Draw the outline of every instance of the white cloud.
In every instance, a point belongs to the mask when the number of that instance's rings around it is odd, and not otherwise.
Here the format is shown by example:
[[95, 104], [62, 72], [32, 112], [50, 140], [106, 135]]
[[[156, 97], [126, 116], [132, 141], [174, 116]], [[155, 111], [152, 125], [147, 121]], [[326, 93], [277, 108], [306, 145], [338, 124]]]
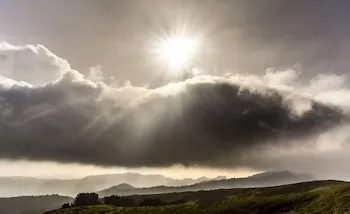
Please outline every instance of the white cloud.
[[32, 85], [41, 85], [52, 81], [58, 78], [65, 73], [71, 69], [67, 61], [55, 55], [42, 45], [33, 45], [15, 46], [5, 42], [0, 42], [0, 74], [14, 80], [18, 81], [22, 81]]

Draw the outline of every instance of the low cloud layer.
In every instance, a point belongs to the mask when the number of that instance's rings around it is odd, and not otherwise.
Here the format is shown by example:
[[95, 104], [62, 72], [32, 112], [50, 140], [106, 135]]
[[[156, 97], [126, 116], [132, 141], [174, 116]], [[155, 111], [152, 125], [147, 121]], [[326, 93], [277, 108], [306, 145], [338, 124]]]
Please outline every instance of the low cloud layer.
[[[320, 75], [310, 81], [300, 81], [296, 72], [292, 70], [277, 71], [269, 70], [262, 76], [246, 75], [237, 73], [224, 76], [197, 76], [179, 83], [172, 83], [153, 89], [126, 84], [122, 86], [104, 83], [101, 78], [89, 78], [72, 69], [66, 61], [58, 57], [42, 46], [24, 46], [18, 47], [3, 43], [0, 47], [4, 67], [0, 67], [0, 114], [0, 159], [50, 160], [60, 162], [74, 162], [108, 166], [125, 166], [129, 167], [152, 166], [168, 166], [176, 164], [216, 167], [235, 167], [270, 168], [274, 157], [269, 158], [269, 152], [280, 150], [311, 148], [316, 151], [332, 143], [320, 138], [320, 134], [330, 133], [345, 126], [348, 122], [347, 102], [350, 98], [350, 91], [345, 86], [347, 82], [346, 76]], [[346, 138], [343, 138], [339, 147], [341, 148]], [[338, 99], [339, 94], [344, 99]]]

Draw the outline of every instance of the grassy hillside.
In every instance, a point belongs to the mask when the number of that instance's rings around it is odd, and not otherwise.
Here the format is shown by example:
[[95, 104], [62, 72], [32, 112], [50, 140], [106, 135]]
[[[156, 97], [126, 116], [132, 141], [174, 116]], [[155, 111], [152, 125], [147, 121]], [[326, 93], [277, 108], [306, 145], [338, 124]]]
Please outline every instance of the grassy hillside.
[[[350, 213], [350, 184], [344, 182], [330, 181], [316, 181], [275, 187], [265, 188], [235, 189], [178, 193], [157, 195], [158, 198], [170, 201], [176, 199], [181, 199], [187, 201], [182, 204], [162, 206], [142, 207], [119, 207], [104, 205], [95, 206], [77, 207], [53, 211], [46, 214], [85, 214], [89, 213], [110, 214], [170, 214], [175, 213], [182, 214], [189, 213], [218, 214], [233, 213], [244, 214], [248, 213], [259, 214], [286, 213], [315, 213], [340, 213], [338, 214]], [[156, 197], [154, 196], [133, 196], [139, 201], [149, 197]]]

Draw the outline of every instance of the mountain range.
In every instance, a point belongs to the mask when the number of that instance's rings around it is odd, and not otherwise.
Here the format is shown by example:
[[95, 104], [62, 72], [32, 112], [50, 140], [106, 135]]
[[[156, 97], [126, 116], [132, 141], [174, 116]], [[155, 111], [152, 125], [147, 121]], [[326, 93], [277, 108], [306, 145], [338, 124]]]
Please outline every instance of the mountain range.
[[315, 178], [311, 175], [304, 173], [295, 173], [288, 171], [272, 171], [258, 174], [243, 178], [238, 178], [207, 180], [199, 182], [194, 184], [174, 187], [175, 186], [159, 186], [143, 188], [138, 188], [131, 185], [127, 183], [120, 184], [97, 192], [99, 195], [101, 197], [113, 195], [133, 195], [156, 194], [166, 193], [181, 192], [192, 191], [207, 190], [224, 189], [237, 188], [258, 187], [262, 187], [275, 186], [280, 185], [314, 180]]
[[53, 194], [53, 193], [62, 195], [73, 196], [80, 192], [95, 192], [122, 183], [127, 183], [135, 187], [139, 187], [166, 186], [174, 187], [190, 185], [201, 182], [212, 180], [218, 180], [225, 179], [224, 175], [216, 178], [211, 178], [203, 177], [196, 179], [187, 178], [183, 179], [176, 179], [167, 177], [160, 175], [145, 175], [137, 173], [125, 173], [123, 174], [110, 174], [89, 176], [79, 179], [45, 179], [29, 177], [0, 177], [0, 197], [10, 197], [28, 195], [40, 195]]

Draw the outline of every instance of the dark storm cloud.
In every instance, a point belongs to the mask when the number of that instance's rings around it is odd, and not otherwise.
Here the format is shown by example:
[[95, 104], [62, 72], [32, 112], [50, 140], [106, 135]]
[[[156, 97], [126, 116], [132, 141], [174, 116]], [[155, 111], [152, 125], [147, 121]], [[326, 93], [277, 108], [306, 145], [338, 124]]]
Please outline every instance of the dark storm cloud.
[[[240, 166], [245, 164], [241, 159], [241, 155], [268, 143], [280, 144], [276, 140], [283, 140], [281, 147], [288, 147], [288, 142], [292, 139], [307, 137], [336, 126], [344, 119], [341, 113], [336, 109], [311, 101], [311, 109], [300, 116], [293, 115], [293, 110], [284, 103], [284, 96], [277, 91], [273, 90], [268, 95], [250, 91], [250, 88], [241, 90], [241, 85], [222, 82], [212, 83], [204, 83], [198, 82], [192, 85], [187, 85], [185, 91], [174, 96], [168, 97], [160, 97], [148, 101], [130, 113], [124, 118], [123, 123], [132, 130], [139, 123], [138, 117], [145, 118], [155, 123], [135, 141], [134, 136], [125, 138], [126, 154], [131, 154], [120, 160], [122, 164], [130, 165], [165, 166], [173, 164], [214, 166]], [[108, 140], [114, 136], [120, 124], [118, 123], [112, 125], [107, 133]], [[126, 130], [132, 136], [134, 131]], [[121, 150], [121, 157], [125, 150]], [[132, 160], [126, 157], [133, 157]], [[130, 143], [135, 145], [130, 147]], [[301, 143], [301, 147], [306, 146]]]
[[[243, 155], [262, 147], [270, 145], [287, 148], [291, 140], [306, 138], [337, 126], [347, 120], [340, 109], [319, 103], [303, 96], [290, 89], [270, 86], [266, 83], [279, 83], [288, 82], [293, 77], [287, 73], [272, 73], [263, 77], [248, 77], [235, 81], [236, 76], [226, 77], [204, 76], [189, 79], [184, 82], [172, 83], [160, 88], [152, 89], [131, 86], [115, 87], [99, 82], [90, 81], [76, 71], [68, 70], [63, 72], [61, 78], [40, 86], [32, 86], [18, 82], [9, 83], [7, 78], [3, 80], [0, 92], [1, 121], [0, 134], [0, 158], [6, 159], [48, 160], [60, 162], [74, 162], [107, 166], [126, 166], [130, 167], [147, 166], [168, 166], [176, 164], [224, 167], [254, 166], [251, 161], [244, 159]], [[299, 147], [309, 146], [300, 140]]]
[[[129, 79], [133, 82], [151, 84], [154, 88], [110, 85], [90, 79], [71, 69], [67, 62], [51, 54], [43, 47], [24, 48], [23, 55], [9, 54], [7, 49], [1, 53], [0, 80], [0, 159], [48, 160], [60, 162], [75, 162], [108, 166], [168, 166], [174, 164], [226, 167], [246, 166], [259, 169], [280, 168], [308, 169], [322, 166], [327, 155], [334, 157], [341, 154], [340, 162], [344, 162], [349, 148], [342, 145], [348, 138], [338, 139], [336, 134], [319, 141], [319, 135], [338, 128], [347, 135], [348, 131], [341, 128], [346, 123], [350, 100], [350, 93], [343, 76], [321, 76], [309, 82], [303, 77], [332, 70], [341, 74], [348, 70], [349, 64], [349, 1], [310, 0], [219, 1], [141, 1], [137, 4], [126, 1], [107, 0], [103, 1], [16, 1], [0, 2], [0, 19], [7, 22], [0, 25], [0, 38], [7, 38], [16, 43], [43, 43], [69, 60], [73, 66], [85, 69], [92, 65], [101, 64], [104, 71], [120, 80]], [[150, 57], [144, 54], [145, 43], [161, 30], [172, 31], [177, 25], [173, 20], [188, 21], [191, 31], [203, 34], [205, 44], [195, 66], [206, 68], [207, 77], [195, 77], [185, 82], [169, 84], [160, 81], [150, 82], [155, 78], [162, 79], [164, 74], [155, 72], [153, 67], [148, 64]], [[267, 67], [293, 67], [296, 63], [304, 68], [300, 85], [289, 76], [290, 72], [261, 75]], [[217, 77], [212, 68], [237, 70], [254, 74], [237, 81], [235, 75], [227, 77]], [[302, 149], [311, 147], [311, 151], [302, 154]], [[339, 144], [334, 151], [328, 152], [332, 146]], [[291, 152], [284, 156], [283, 149]]]

